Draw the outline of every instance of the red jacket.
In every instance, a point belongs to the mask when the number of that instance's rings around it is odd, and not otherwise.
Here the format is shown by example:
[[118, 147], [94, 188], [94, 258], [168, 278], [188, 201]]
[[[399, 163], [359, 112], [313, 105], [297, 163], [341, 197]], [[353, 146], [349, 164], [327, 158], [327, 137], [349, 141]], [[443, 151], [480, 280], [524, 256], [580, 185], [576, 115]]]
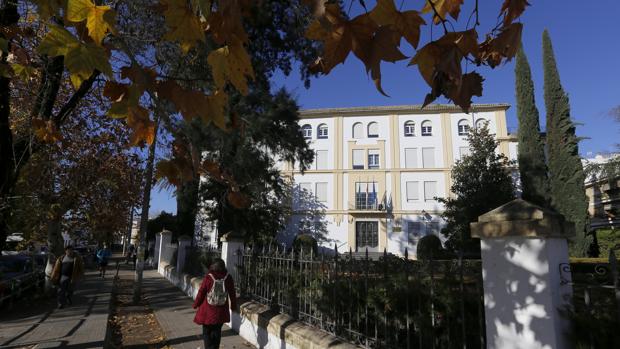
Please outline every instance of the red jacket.
[[[229, 297], [225, 305], [219, 306], [210, 305], [206, 299], [207, 294], [213, 285], [213, 281], [207, 273], [202, 283], [194, 303], [193, 306], [194, 309], [198, 308], [194, 320], [195, 323], [200, 325], [221, 324], [229, 322], [230, 320], [229, 304], [231, 309], [236, 309], [236, 293], [234, 283], [232, 276], [228, 275], [225, 281], [225, 287]], [[216, 279], [221, 279], [225, 277], [227, 273], [223, 272], [212, 271], [208, 272]]]

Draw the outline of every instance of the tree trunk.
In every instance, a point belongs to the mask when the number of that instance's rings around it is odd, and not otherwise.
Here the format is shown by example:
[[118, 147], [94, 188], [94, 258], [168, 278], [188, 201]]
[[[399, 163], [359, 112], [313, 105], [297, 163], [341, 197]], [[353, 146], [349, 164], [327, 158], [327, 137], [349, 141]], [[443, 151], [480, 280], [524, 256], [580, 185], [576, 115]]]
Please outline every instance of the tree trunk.
[[154, 163], [156, 150], [157, 138], [157, 134], [159, 126], [159, 118], [156, 117], [153, 143], [149, 147], [149, 152], [146, 166], [145, 177], [146, 175], [143, 194], [141, 217], [139, 232], [138, 250], [137, 251], [138, 254], [134, 280], [133, 304], [137, 304], [140, 302], [142, 281], [143, 277], [144, 261], [144, 253], [146, 246], [146, 235], [149, 212], [150, 204], [150, 196], [153, 179]]
[[[8, 220], [11, 214], [9, 200], [10, 195], [12, 191], [14, 181], [13, 179], [14, 173], [13, 142], [9, 119], [10, 115], [10, 78], [0, 76], [0, 251], [4, 249], [6, 238], [8, 234]], [[5, 28], [18, 23], [19, 18], [19, 14], [17, 10], [17, 2], [11, 1], [3, 1], [2, 9], [0, 7], [0, 27]], [[0, 64], [6, 64], [7, 53], [1, 51], [0, 56]], [[0, 31], [0, 38], [6, 39], [4, 34]]]
[[46, 291], [50, 291], [52, 286], [50, 278], [53, 266], [57, 258], [62, 255], [64, 246], [61, 236], [61, 217], [54, 215], [47, 223], [47, 233], [48, 255], [46, 271], [45, 287]]
[[177, 188], [177, 223], [178, 235], [189, 235], [192, 239], [192, 245], [194, 245], [195, 235], [195, 224], [198, 201], [198, 187], [199, 181], [195, 179], [194, 180], [184, 183]]

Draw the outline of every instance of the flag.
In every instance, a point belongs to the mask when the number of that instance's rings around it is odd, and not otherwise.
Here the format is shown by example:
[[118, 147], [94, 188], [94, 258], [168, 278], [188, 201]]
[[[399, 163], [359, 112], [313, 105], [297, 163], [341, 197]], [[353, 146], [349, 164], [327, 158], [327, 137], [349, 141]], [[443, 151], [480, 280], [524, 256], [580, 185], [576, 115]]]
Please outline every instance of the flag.
[[371, 201], [374, 201], [370, 204], [375, 205], [376, 205], [377, 201], [376, 191], [375, 184], [377, 182], [373, 182], [373, 188], [372, 192], [373, 196], [372, 198], [373, 200]]

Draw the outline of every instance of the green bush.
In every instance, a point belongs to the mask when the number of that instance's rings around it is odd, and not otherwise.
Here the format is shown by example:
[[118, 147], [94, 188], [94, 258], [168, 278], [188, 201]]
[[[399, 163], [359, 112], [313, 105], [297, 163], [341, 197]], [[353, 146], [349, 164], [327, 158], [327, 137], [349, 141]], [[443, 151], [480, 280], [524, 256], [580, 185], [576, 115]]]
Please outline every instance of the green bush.
[[426, 235], [419, 240], [417, 246], [417, 259], [421, 260], [436, 259], [442, 259], [444, 254], [440, 239], [435, 235]]
[[296, 251], [303, 251], [304, 254], [308, 254], [312, 251], [315, 256], [318, 252], [318, 244], [316, 240], [312, 236], [305, 234], [299, 234], [295, 239], [293, 243], [293, 249]]
[[[599, 257], [607, 259], [609, 255], [610, 250], [616, 246], [620, 245], [620, 229], [613, 230], [609, 229], [600, 229], [595, 232], [597, 239], [600, 253]], [[616, 258], [620, 254], [618, 250], [615, 250]]]

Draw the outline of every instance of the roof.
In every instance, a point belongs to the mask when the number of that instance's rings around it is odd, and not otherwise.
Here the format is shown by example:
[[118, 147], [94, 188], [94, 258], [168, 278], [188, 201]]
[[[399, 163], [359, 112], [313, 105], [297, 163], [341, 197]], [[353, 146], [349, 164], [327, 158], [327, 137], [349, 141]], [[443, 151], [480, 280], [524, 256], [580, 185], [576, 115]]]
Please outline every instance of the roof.
[[[308, 118], [325, 116], [327, 114], [337, 114], [341, 116], [377, 115], [390, 113], [395, 114], [425, 114], [441, 112], [462, 113], [462, 109], [458, 106], [451, 104], [430, 104], [423, 108], [420, 103], [415, 105], [381, 106], [354, 107], [342, 108], [333, 108], [309, 109], [301, 110], [300, 114], [301, 118]], [[492, 104], [472, 104], [470, 111], [477, 112], [487, 111], [506, 110], [511, 106], [505, 103], [494, 103]]]

